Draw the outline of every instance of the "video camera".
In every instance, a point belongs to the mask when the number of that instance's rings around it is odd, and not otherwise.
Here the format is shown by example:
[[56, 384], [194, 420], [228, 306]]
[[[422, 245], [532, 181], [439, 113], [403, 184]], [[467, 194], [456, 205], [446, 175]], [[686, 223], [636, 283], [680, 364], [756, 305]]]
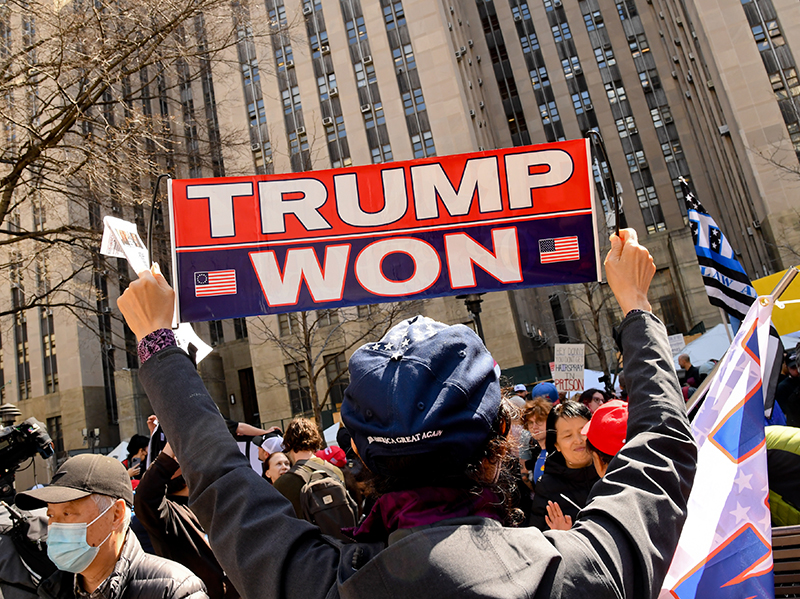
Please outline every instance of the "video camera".
[[43, 424], [34, 418], [30, 418], [19, 424], [5, 427], [0, 431], [0, 500], [12, 503], [15, 494], [14, 485], [15, 472], [24, 461], [34, 457], [37, 453], [46, 459], [54, 455], [54, 448], [53, 443]]

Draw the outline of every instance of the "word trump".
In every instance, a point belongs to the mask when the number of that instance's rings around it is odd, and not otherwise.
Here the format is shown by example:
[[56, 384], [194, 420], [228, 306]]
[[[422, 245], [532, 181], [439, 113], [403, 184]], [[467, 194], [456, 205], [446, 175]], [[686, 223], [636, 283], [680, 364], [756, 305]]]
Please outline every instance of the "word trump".
[[[467, 216], [476, 197], [480, 214], [502, 212], [501, 173], [498, 156], [467, 159], [459, 181], [454, 185], [439, 163], [414, 165], [407, 167], [380, 169], [382, 207], [375, 211], [366, 211], [362, 206], [374, 205], [376, 199], [372, 185], [359, 185], [359, 175], [354, 172], [333, 175], [331, 188], [323, 180], [312, 177], [258, 181], [255, 194], [260, 215], [261, 234], [266, 235], [287, 233], [286, 220], [289, 215], [295, 216], [306, 232], [331, 231], [335, 225], [351, 228], [378, 228], [393, 224], [403, 219], [409, 211], [409, 194], [413, 199], [414, 218], [420, 223], [440, 218], [439, 203], [451, 217]], [[558, 186], [569, 180], [575, 170], [570, 153], [560, 150], [540, 150], [505, 156], [505, 169], [508, 203], [511, 211], [533, 207], [533, 189]], [[254, 196], [253, 182], [186, 185], [186, 198], [207, 200], [210, 219], [209, 236], [216, 239], [236, 237], [234, 198]], [[324, 216], [321, 210], [331, 199], [335, 208], [335, 220]], [[410, 191], [405, 181], [410, 173]]]
[[[586, 140], [396, 163], [275, 176], [171, 181], [170, 193], [176, 280], [181, 320], [201, 320], [388, 301], [500, 289], [597, 280], [596, 240], [594, 235], [593, 194]], [[236, 285], [222, 297], [196, 294], [196, 273], [235, 271]]]

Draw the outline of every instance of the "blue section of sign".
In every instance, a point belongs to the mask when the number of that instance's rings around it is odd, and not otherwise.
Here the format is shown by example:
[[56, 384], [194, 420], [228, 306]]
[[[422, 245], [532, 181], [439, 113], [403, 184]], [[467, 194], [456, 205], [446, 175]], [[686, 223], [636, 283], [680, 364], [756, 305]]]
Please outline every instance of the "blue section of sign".
[[770, 549], [754, 531], [751, 526], [742, 529], [696, 571], [672, 591], [680, 599], [729, 599], [764, 598], [774, 597], [774, 579], [772, 570], [761, 575], [744, 578], [744, 573], [764, 558]]
[[[343, 238], [321, 242], [297, 243], [282, 245], [182, 252], [177, 254], [177, 265], [181, 322], [191, 322], [287, 312], [429, 298], [451, 295], [487, 292], [541, 286], [570, 284], [597, 280], [592, 215], [581, 215], [537, 220], [500, 222], [490, 225], [466, 226], [456, 229], [425, 230], [404, 235], [425, 241], [435, 249], [441, 262], [441, 272], [437, 280], [423, 292], [403, 297], [390, 297], [375, 295], [364, 289], [355, 276], [355, 263], [362, 249], [377, 240], [393, 238], [385, 235], [353, 239]], [[287, 249], [313, 247], [320, 264], [324, 264], [326, 246], [351, 244], [346, 273], [343, 298], [339, 301], [314, 303], [305, 281], [301, 286], [297, 303], [292, 305], [269, 306], [250, 259], [249, 253], [270, 250], [274, 251], [280, 268], [283, 273]], [[474, 267], [476, 287], [455, 289], [451, 288], [444, 248], [444, 236], [453, 233], [465, 233], [493, 253], [492, 230], [516, 227], [519, 246], [522, 282], [503, 284], [478, 266]], [[196, 273], [227, 269], [236, 269], [237, 294], [220, 297], [195, 297]], [[540, 264], [539, 240], [562, 236], [578, 236], [580, 260]], [[415, 265], [408, 255], [398, 252], [386, 256], [381, 265], [385, 278], [394, 281], [403, 281], [414, 274]]]
[[746, 458], [763, 443], [765, 438], [763, 424], [764, 403], [763, 399], [762, 386], [759, 381], [758, 386], [749, 398], [737, 410], [730, 414], [712, 437], [712, 441], [727, 453], [733, 461], [738, 462]]

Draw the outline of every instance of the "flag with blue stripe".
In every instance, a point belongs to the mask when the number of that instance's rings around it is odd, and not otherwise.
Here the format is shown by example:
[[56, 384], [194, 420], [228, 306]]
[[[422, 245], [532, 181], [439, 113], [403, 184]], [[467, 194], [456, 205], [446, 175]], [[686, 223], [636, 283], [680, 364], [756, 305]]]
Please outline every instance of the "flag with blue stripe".
[[689, 221], [699, 265], [710, 303], [721, 308], [731, 317], [741, 321], [757, 296], [756, 292], [742, 266], [736, 258], [733, 249], [714, 220], [690, 190], [685, 180], [681, 179], [681, 185], [686, 203]]
[[694, 485], [690, 493], [687, 516], [679, 543], [660, 595], [660, 599], [716, 599], [775, 598], [771, 538], [771, 521], [768, 499], [767, 458], [764, 428], [764, 379], [768, 375], [765, 357], [769, 350], [772, 297], [765, 302], [754, 302], [711, 384], [705, 401], [692, 425], [692, 431], [698, 444], [698, 462]]

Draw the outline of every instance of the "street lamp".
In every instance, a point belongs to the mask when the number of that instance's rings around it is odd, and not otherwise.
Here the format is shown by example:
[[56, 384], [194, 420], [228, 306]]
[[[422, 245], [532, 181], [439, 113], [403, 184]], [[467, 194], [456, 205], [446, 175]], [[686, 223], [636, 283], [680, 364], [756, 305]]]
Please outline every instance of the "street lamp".
[[0, 422], [2, 422], [3, 427], [13, 426], [17, 417], [21, 415], [20, 410], [13, 404], [9, 403], [0, 404]]
[[468, 311], [471, 315], [475, 324], [479, 336], [485, 345], [485, 340], [480, 316], [482, 299], [481, 296], [484, 294], [468, 294], [466, 295], [461, 295], [457, 296], [457, 299], [463, 299], [466, 307]]

